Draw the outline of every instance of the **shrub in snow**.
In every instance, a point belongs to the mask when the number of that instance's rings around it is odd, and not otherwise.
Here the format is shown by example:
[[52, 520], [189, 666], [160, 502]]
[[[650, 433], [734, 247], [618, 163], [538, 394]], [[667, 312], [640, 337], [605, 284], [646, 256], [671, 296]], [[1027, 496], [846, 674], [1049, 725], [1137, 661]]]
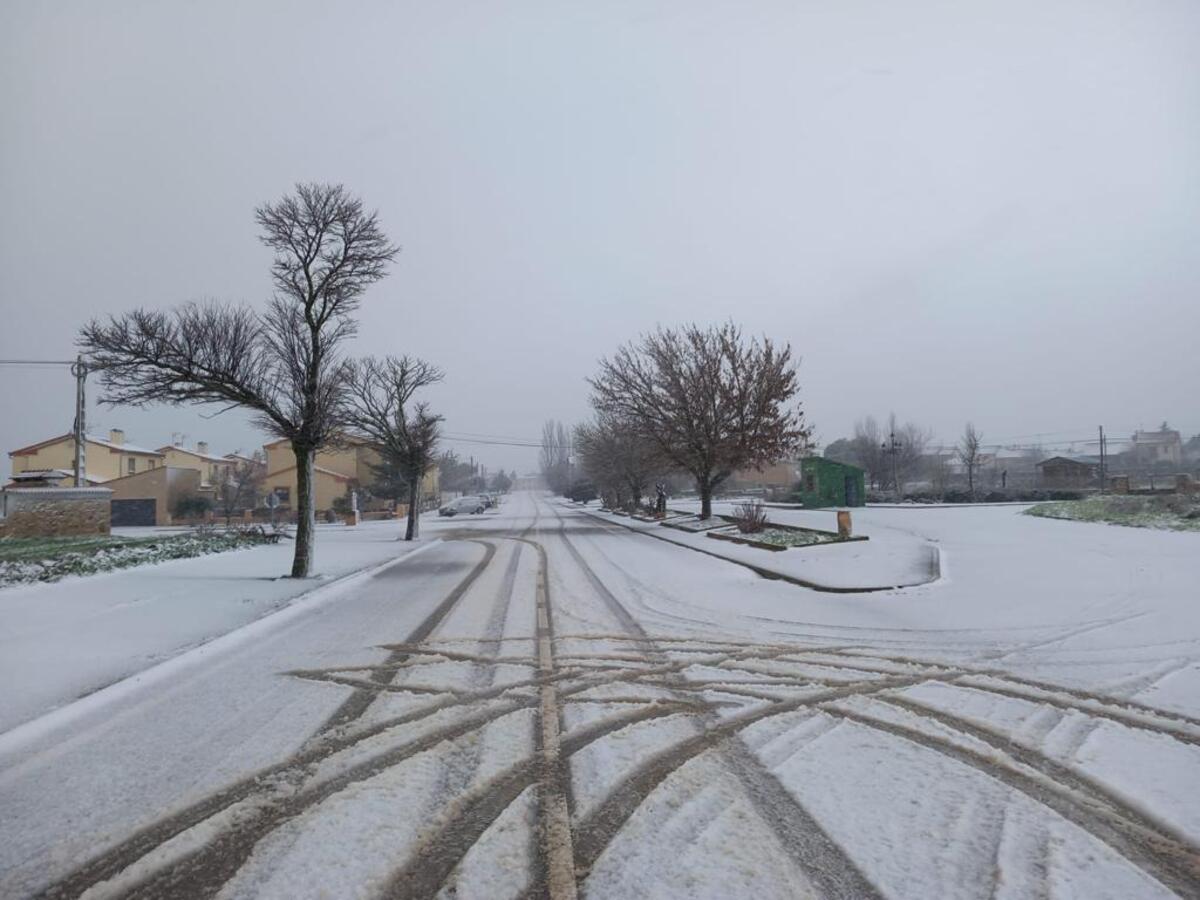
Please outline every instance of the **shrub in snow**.
[[735, 506], [733, 515], [734, 523], [740, 533], [747, 534], [758, 533], [764, 530], [767, 523], [767, 516], [764, 504], [759, 500], [750, 500]]

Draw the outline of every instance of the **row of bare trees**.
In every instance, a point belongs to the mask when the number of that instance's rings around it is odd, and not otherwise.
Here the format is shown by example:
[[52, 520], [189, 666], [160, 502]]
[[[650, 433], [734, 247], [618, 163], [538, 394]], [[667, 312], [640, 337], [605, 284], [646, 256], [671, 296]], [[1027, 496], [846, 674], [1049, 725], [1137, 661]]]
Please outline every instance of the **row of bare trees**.
[[868, 484], [881, 490], [890, 490], [902, 497], [906, 484], [926, 478], [937, 492], [943, 493], [950, 479], [950, 460], [957, 461], [965, 474], [970, 494], [974, 496], [977, 476], [983, 456], [982, 436], [972, 423], [967, 423], [960, 439], [951, 455], [927, 453], [933, 437], [931, 431], [912, 422], [899, 423], [893, 412], [882, 429], [874, 417], [868, 416], [855, 423], [853, 437], [835, 440], [825, 448], [824, 456], [858, 466], [865, 471]]
[[864, 470], [868, 484], [882, 490], [891, 489], [902, 493], [904, 484], [917, 478], [921, 473], [927, 448], [932, 438], [932, 432], [912, 421], [900, 423], [892, 412], [883, 426], [871, 415], [855, 422], [853, 437], [833, 441], [825, 450], [826, 457], [858, 466]]
[[[90, 322], [82, 330], [79, 344], [101, 376], [106, 391], [102, 403], [135, 405], [200, 403], [248, 409], [264, 430], [289, 441], [295, 458], [297, 489], [297, 526], [292, 577], [307, 577], [312, 571], [314, 534], [313, 472], [317, 452], [354, 433], [366, 438], [411, 486], [410, 500], [416, 501], [422, 475], [433, 463], [440, 419], [423, 403], [414, 403], [414, 393], [442, 378], [438, 369], [408, 357], [353, 361], [344, 354], [344, 344], [357, 332], [355, 314], [367, 289], [383, 278], [400, 249], [384, 234], [376, 212], [369, 212], [339, 184], [299, 184], [293, 193], [256, 209], [261, 241], [275, 253], [271, 269], [275, 293], [264, 312], [243, 304], [190, 303], [169, 312], [141, 309]], [[412, 502], [406, 538], [416, 536], [416, 502]]]
[[550, 489], [556, 493], [566, 493], [570, 485], [571, 477], [571, 453], [567, 430], [561, 421], [551, 419], [544, 422], [539, 453], [539, 466], [543, 480]]
[[601, 359], [598, 373], [589, 381], [595, 420], [575, 431], [581, 464], [591, 478], [636, 504], [655, 475], [672, 471], [687, 473], [696, 484], [703, 519], [711, 516], [713, 492], [736, 471], [755, 468], [796, 456], [811, 434], [798, 403], [794, 403], [799, 387], [790, 345], [778, 345], [769, 338], [744, 338], [740, 327], [730, 322], [714, 327], [659, 328], [618, 349], [612, 357]]

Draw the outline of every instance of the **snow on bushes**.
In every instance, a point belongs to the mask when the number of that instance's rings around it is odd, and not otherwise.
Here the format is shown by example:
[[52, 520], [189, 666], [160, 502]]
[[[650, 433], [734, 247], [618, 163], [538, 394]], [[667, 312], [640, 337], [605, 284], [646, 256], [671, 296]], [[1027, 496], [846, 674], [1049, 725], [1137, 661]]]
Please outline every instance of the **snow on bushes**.
[[68, 576], [90, 575], [141, 565], [195, 557], [277, 541], [279, 536], [258, 528], [233, 531], [202, 531], [145, 539], [112, 538], [80, 540], [66, 539], [8, 540], [0, 541], [0, 586], [55, 581]]

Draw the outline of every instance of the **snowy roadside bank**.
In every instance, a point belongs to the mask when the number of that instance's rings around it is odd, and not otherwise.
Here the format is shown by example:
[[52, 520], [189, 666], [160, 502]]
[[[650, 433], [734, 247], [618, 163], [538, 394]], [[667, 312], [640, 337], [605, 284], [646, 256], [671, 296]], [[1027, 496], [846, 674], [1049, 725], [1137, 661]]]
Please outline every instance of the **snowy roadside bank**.
[[[289, 606], [299, 598], [347, 576], [407, 555], [415, 545], [397, 542], [403, 522], [371, 522], [355, 528], [318, 526], [315, 578], [299, 581], [279, 577], [289, 569], [293, 546], [287, 542], [54, 582], [0, 590], [0, 678], [7, 687], [0, 702], [0, 732], [8, 729]], [[435, 533], [415, 546], [437, 539]]]
[[[617, 516], [592, 508], [578, 507], [582, 512], [650, 537], [666, 541], [750, 568], [765, 577], [779, 578], [813, 590], [837, 593], [856, 593], [880, 591], [931, 584], [941, 578], [941, 552], [935, 544], [911, 535], [895, 532], [871, 536], [871, 540], [826, 544], [777, 552], [712, 539], [701, 533], [690, 533], [627, 517]], [[807, 527], [830, 529], [837, 526], [831, 521], [808, 522]], [[772, 521], [788, 524], [782, 517], [773, 516]], [[688, 503], [677, 504], [686, 510]], [[832, 512], [825, 517], [832, 520]]]

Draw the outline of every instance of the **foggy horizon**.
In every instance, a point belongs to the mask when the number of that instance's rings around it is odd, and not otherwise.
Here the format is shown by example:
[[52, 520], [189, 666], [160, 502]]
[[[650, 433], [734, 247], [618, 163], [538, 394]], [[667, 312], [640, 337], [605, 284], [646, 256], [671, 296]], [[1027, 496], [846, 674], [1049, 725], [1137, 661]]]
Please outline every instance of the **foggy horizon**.
[[[446, 447], [496, 468], [535, 470], [537, 449], [463, 440], [537, 440], [546, 418], [570, 424], [589, 418], [587, 379], [599, 358], [656, 326], [736, 321], [747, 333], [789, 343], [800, 360], [800, 401], [819, 445], [847, 436], [865, 415], [916, 422], [950, 445], [970, 420], [988, 445], [1087, 442], [1101, 424], [1114, 442], [1166, 420], [1188, 437], [1200, 432], [1196, 407], [1200, 210], [1200, 9], [1191, 4], [1013, 3], [963, 8], [941, 3], [818, 5], [722, 3], [433, 9], [411, 6], [95, 4], [11, 5], [0, 12], [0, 262], [6, 274], [0, 358], [71, 359], [79, 326], [93, 316], [208, 299], [266, 305], [271, 252], [259, 243], [252, 213], [302, 181], [340, 182], [365, 202], [402, 250], [387, 278], [366, 293], [350, 354], [417, 354], [448, 373], [425, 397], [445, 417]], [[122, 427], [129, 442], [158, 448], [180, 433], [220, 454], [270, 441], [237, 410], [207, 420], [219, 407], [98, 408], [99, 379], [89, 379], [89, 432]], [[12, 450], [71, 430], [74, 385], [67, 371], [0, 367], [0, 467]]]

